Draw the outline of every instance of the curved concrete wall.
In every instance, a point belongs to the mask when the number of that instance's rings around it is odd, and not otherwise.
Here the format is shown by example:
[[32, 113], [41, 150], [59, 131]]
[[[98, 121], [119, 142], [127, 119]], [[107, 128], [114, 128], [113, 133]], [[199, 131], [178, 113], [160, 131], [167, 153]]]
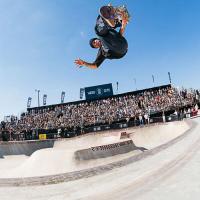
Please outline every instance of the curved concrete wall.
[[44, 140], [38, 141], [40, 140], [36, 140], [34, 141], [25, 141], [7, 142], [1, 142], [0, 145], [0, 156], [1, 158], [8, 155], [25, 155], [29, 156], [34, 152], [40, 149], [48, 148], [52, 148], [54, 145], [55, 140]]

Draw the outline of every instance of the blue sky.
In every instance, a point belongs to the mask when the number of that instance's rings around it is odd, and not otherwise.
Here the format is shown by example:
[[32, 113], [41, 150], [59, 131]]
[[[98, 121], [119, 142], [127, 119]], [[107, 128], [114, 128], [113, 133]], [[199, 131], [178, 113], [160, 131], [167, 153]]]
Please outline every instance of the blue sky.
[[[65, 91], [66, 95], [65, 102], [79, 100], [79, 89], [83, 87], [108, 83], [113, 83], [115, 93], [117, 80], [119, 83], [119, 93], [129, 91], [135, 90], [136, 87], [140, 89], [168, 83], [168, 77], [167, 72], [171, 71], [172, 81], [175, 86], [191, 88], [200, 88], [200, 25], [199, 21], [200, 17], [200, 2], [196, 0], [119, 0], [112, 1], [100, 0], [77, 0], [73, 1], [59, 0], [0, 0], [0, 89], [1, 93], [0, 100], [0, 120], [5, 115], [14, 114], [18, 114], [25, 110], [28, 96], [32, 97], [32, 106], [37, 106], [37, 96], [35, 89], [41, 89], [41, 95], [47, 94], [47, 104], [55, 104], [60, 102], [60, 97], [61, 91]], [[129, 50], [127, 55], [121, 60], [106, 60], [97, 71], [86, 68], [78, 69], [74, 64], [74, 59], [79, 57], [88, 61], [94, 61], [97, 52], [88, 45], [89, 39], [95, 36], [94, 27], [99, 7], [110, 2], [114, 5], [120, 5], [125, 4], [128, 8], [132, 18], [127, 27], [125, 35], [129, 44]], [[152, 83], [152, 73], [155, 78], [155, 84]], [[136, 86], [133, 80], [136, 79]]]

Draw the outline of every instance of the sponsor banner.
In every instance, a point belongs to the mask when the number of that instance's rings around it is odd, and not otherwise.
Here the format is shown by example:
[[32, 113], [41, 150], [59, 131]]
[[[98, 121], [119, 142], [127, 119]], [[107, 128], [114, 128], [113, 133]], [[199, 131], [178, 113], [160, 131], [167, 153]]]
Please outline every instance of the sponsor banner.
[[46, 105], [47, 97], [47, 95], [45, 93], [43, 96], [43, 105]]
[[32, 98], [30, 97], [28, 97], [27, 106], [27, 108], [30, 108], [31, 106], [31, 102]]
[[113, 95], [113, 90], [111, 82], [110, 84], [98, 85], [99, 86], [86, 87], [85, 90], [85, 94], [86, 100], [91, 100], [95, 99], [108, 97]]
[[62, 90], [61, 97], [61, 103], [64, 103], [65, 96], [65, 92], [63, 91]]

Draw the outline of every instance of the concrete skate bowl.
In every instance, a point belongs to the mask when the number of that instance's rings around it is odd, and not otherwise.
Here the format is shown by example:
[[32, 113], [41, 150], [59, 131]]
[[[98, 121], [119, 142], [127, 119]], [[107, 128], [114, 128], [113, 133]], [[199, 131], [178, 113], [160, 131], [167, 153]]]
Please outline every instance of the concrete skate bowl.
[[[51, 184], [71, 181], [83, 178], [91, 177], [96, 175], [101, 174], [116, 168], [122, 167], [155, 154], [165, 149], [181, 140], [189, 134], [194, 125], [191, 121], [183, 121], [181, 122], [173, 122], [162, 124], [151, 125], [147, 127], [133, 128], [126, 129], [126, 132], [130, 132], [130, 138], [126, 139], [120, 139], [120, 137], [122, 130], [93, 133], [70, 139], [57, 140], [37, 141], [1, 144], [0, 145], [1, 152], [0, 167], [1, 172], [0, 177], [0, 186], [16, 186], [39, 185]], [[98, 147], [107, 147], [106, 151], [111, 148], [113, 152], [113, 143], [115, 147], [119, 146], [120, 143], [125, 144], [127, 151], [118, 150], [119, 148], [115, 148], [115, 152], [111, 155], [107, 154], [104, 156], [86, 159], [76, 159], [76, 152], [82, 151]], [[8, 145], [6, 148], [2, 145]], [[4, 149], [8, 148], [8, 152]], [[38, 150], [36, 147], [38, 144]]]

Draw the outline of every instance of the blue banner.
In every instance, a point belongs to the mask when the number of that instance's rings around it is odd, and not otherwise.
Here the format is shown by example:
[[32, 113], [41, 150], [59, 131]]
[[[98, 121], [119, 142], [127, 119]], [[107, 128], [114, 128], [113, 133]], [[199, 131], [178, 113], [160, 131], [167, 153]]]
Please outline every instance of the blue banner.
[[110, 84], [98, 85], [99, 86], [86, 87], [85, 90], [85, 94], [86, 100], [90, 100], [102, 98], [108, 97], [113, 95], [113, 90], [111, 82]]

